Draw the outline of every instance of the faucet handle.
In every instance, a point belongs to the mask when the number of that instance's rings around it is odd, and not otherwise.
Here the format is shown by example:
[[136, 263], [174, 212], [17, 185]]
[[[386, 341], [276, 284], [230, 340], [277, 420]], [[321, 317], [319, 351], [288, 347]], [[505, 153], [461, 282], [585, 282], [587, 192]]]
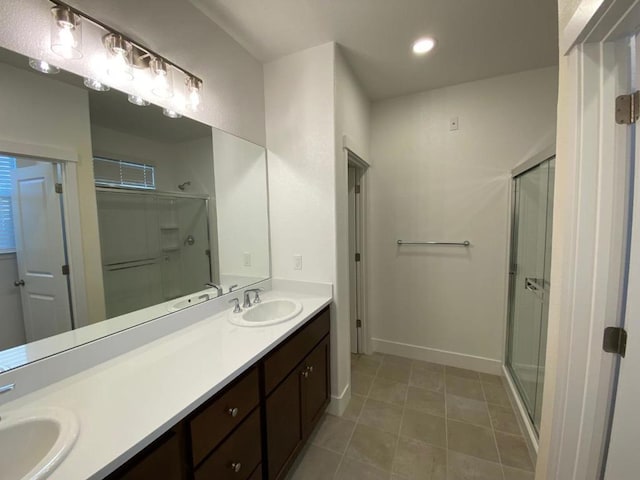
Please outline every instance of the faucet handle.
[[234, 298], [230, 300], [229, 299], [228, 303], [235, 303], [233, 313], [241, 313], [242, 311], [242, 309], [239, 304], [239, 300], [238, 298]]

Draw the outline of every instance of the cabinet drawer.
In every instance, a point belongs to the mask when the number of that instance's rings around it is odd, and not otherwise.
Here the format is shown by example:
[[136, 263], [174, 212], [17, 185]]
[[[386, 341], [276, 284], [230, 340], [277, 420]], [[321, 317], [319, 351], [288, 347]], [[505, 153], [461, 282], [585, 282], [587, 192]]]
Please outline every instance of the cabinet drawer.
[[259, 404], [259, 389], [258, 372], [255, 367], [245, 376], [234, 384], [196, 415], [189, 423], [190, 429], [192, 448], [193, 465], [196, 466]]
[[261, 443], [260, 420], [260, 412], [257, 408], [238, 428], [232, 435], [215, 450], [211, 456], [207, 458], [195, 472], [195, 480], [244, 480], [249, 479], [256, 468], [261, 462]]
[[268, 395], [304, 358], [323, 337], [329, 333], [330, 323], [329, 309], [327, 307], [305, 326], [283, 344], [264, 361], [265, 393]]

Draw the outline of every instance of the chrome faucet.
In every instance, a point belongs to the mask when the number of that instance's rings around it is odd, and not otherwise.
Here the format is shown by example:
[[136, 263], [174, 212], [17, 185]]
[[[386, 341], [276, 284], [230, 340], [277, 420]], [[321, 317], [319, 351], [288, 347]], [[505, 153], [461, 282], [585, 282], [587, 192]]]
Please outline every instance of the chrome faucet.
[[217, 297], [221, 296], [224, 293], [223, 290], [222, 286], [220, 286], [214, 283], [208, 282], [204, 285], [207, 286], [215, 288], [217, 292]]
[[255, 297], [253, 303], [254, 304], [262, 303], [258, 293], [263, 290], [260, 288], [252, 288], [254, 289], [249, 289], [245, 290], [244, 295], [244, 299], [243, 308], [250, 308], [252, 304], [252, 303], [250, 299], [250, 293], [253, 292], [255, 293]]
[[238, 298], [234, 298], [228, 301], [230, 302], [227, 303], [235, 303], [233, 313], [241, 313], [242, 311], [239, 304], [239, 300]]

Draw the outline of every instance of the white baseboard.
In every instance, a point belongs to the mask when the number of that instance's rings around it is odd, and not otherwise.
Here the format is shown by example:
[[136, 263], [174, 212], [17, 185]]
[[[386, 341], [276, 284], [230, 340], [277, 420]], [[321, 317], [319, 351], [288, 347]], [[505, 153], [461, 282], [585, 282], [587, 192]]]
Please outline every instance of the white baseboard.
[[503, 371], [508, 394], [512, 403], [515, 407], [516, 412], [518, 413], [517, 418], [524, 435], [534, 466], [537, 459], [538, 445], [538, 438], [527, 412], [509, 372], [505, 364], [503, 366]]
[[469, 369], [486, 373], [498, 375], [502, 375], [502, 362], [499, 360], [476, 356], [442, 350], [380, 339], [372, 338], [371, 343], [373, 351], [401, 356], [417, 360], [427, 361], [456, 367]]
[[327, 408], [327, 413], [337, 416], [342, 416], [348, 405], [351, 399], [351, 389], [349, 383], [344, 389], [342, 393], [338, 396], [332, 395], [329, 404]]

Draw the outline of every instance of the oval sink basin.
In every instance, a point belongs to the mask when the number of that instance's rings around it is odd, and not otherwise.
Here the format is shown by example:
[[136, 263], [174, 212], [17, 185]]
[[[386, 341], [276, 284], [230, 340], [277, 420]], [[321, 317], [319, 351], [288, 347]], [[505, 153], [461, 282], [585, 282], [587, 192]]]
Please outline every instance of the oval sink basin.
[[302, 311], [302, 303], [288, 299], [275, 299], [265, 301], [241, 312], [236, 314], [230, 311], [229, 319], [234, 325], [255, 327], [271, 325], [287, 321], [295, 317]]
[[41, 409], [24, 411], [18, 410], [0, 414], [0, 464], [2, 468], [0, 474], [1, 479], [32, 480], [38, 480], [47, 478], [66, 456], [75, 442], [79, 429], [78, 421], [72, 412], [56, 408]]

